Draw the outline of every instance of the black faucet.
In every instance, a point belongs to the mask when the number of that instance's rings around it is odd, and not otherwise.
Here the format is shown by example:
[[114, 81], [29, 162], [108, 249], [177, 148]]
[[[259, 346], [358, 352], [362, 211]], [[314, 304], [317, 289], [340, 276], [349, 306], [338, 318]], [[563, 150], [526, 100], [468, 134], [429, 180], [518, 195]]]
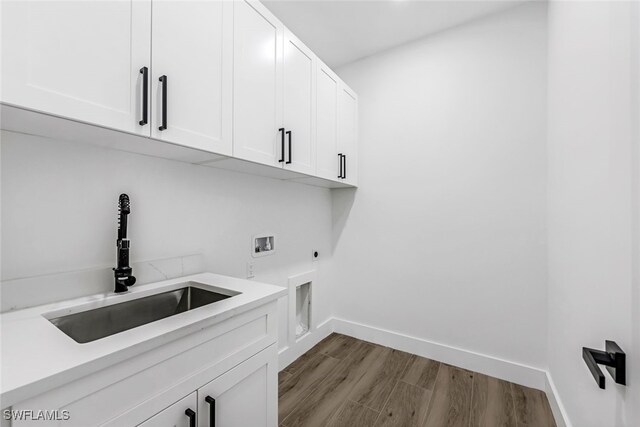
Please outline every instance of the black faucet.
[[135, 285], [136, 279], [132, 274], [132, 269], [129, 265], [129, 255], [130, 241], [126, 238], [127, 230], [127, 218], [130, 213], [130, 203], [128, 194], [121, 194], [119, 197], [118, 209], [119, 207], [119, 217], [117, 245], [117, 266], [114, 270], [115, 284], [115, 293], [127, 292], [129, 286]]

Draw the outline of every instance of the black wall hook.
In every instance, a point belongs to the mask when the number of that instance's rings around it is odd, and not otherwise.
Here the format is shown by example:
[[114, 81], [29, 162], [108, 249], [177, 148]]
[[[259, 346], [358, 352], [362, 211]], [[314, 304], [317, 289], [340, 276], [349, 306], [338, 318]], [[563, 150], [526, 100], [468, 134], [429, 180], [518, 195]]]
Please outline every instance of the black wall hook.
[[605, 378], [598, 364], [605, 365], [610, 374], [617, 384], [626, 385], [626, 358], [625, 354], [619, 346], [613, 341], [606, 340], [605, 343], [605, 351], [596, 350], [591, 348], [583, 347], [583, 358], [597, 383], [601, 389], [605, 389]]

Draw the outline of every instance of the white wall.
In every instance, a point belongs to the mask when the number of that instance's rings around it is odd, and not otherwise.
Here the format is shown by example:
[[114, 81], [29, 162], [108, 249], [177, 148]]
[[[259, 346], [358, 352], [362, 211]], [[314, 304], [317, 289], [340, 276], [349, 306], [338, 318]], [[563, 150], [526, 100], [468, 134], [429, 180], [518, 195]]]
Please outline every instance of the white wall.
[[[638, 125], [638, 80], [638, 56], [640, 52], [637, 4], [634, 15], [631, 2], [572, 2], [552, 1], [549, 6], [549, 110], [548, 133], [549, 181], [549, 330], [548, 355], [549, 371], [572, 423], [579, 427], [624, 426], [640, 426], [640, 335], [639, 234]], [[606, 390], [600, 390], [581, 359], [582, 346], [604, 349], [604, 339], [615, 340], [627, 353], [629, 374], [627, 387], [616, 385], [605, 370]]]
[[[95, 147], [87, 144], [64, 142], [2, 131], [1, 155], [2, 203], [2, 282], [14, 286], [24, 284], [22, 296], [37, 292], [38, 303], [61, 299], [57, 288], [37, 280], [20, 281], [15, 279], [88, 269], [101, 270], [115, 266], [115, 244], [117, 224], [117, 198], [123, 192], [130, 194], [132, 210], [129, 220], [129, 236], [132, 242], [131, 262], [179, 257], [190, 254], [203, 254], [204, 270], [239, 277], [246, 277], [246, 263], [250, 258], [250, 236], [262, 232], [274, 232], [277, 236], [275, 255], [255, 259], [255, 280], [286, 286], [288, 277], [314, 269], [318, 270], [318, 283], [314, 284], [314, 313], [320, 322], [330, 316], [329, 283], [324, 277], [331, 250], [331, 201], [330, 190]], [[95, 292], [95, 286], [78, 284], [72, 295], [65, 293], [62, 299]], [[104, 291], [112, 290], [112, 280], [108, 275], [101, 285]], [[317, 249], [323, 258], [317, 262], [311, 262], [312, 249]], [[281, 337], [287, 337], [286, 331], [281, 324]], [[14, 306], [10, 300], [2, 306]]]
[[[249, 257], [249, 236], [269, 230], [278, 234], [278, 254], [256, 260], [256, 280], [287, 286], [287, 277], [315, 268], [319, 273], [314, 288], [314, 316], [319, 323], [332, 316], [424, 340], [541, 369], [548, 369], [564, 409], [574, 426], [640, 426], [640, 226], [640, 77], [640, 12], [638, 5], [622, 2], [557, 2], [550, 2], [548, 34], [546, 4], [527, 4], [345, 66], [338, 73], [358, 92], [360, 101], [360, 188], [356, 190], [327, 190], [78, 144], [2, 132], [2, 246], [2, 283], [37, 283], [18, 279], [71, 271], [109, 268], [114, 264], [117, 195], [125, 191], [132, 197], [131, 233], [133, 261], [203, 254], [204, 269], [243, 278]], [[598, 390], [581, 358], [581, 346], [602, 348], [604, 339], [614, 339], [626, 350], [629, 363], [628, 387], [615, 386], [607, 373], [607, 390]], [[57, 288], [38, 285], [36, 290], [52, 301], [59, 298]], [[311, 248], [324, 255], [317, 264], [310, 261]], [[279, 336], [288, 336], [283, 322]], [[76, 295], [88, 293], [80, 285]]]
[[354, 195], [340, 191], [334, 195], [336, 285], [342, 294], [334, 303], [337, 317], [537, 368], [546, 365], [546, 247], [545, 234], [546, 5], [533, 3], [476, 21], [352, 64], [338, 70], [339, 75], [359, 94], [360, 126], [360, 187]]

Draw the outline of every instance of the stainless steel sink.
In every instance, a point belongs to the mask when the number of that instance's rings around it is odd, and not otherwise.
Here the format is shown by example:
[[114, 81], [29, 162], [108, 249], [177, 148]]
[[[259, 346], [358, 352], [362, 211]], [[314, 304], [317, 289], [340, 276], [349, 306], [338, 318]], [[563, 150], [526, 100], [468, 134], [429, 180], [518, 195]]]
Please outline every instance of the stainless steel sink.
[[187, 286], [182, 288], [103, 307], [49, 319], [58, 329], [79, 343], [87, 343], [165, 318], [223, 300], [232, 296], [192, 286]]

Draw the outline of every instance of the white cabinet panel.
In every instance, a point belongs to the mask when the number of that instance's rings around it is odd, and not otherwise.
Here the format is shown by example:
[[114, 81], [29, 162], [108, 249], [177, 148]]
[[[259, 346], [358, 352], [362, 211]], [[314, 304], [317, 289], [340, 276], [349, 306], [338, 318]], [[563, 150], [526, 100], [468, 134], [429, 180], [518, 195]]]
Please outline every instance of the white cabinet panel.
[[2, 101], [9, 104], [125, 131], [149, 135], [149, 126], [141, 126], [142, 84], [141, 67], [150, 67], [151, 0], [109, 1], [86, 0], [57, 2], [24, 0], [2, 2]]
[[[152, 88], [153, 104], [152, 137], [166, 141], [227, 155], [232, 154], [232, 101], [233, 45], [233, 3], [226, 1], [196, 1], [190, 2], [154, 0], [152, 26], [153, 41], [152, 46]], [[167, 112], [163, 110], [162, 97], [165, 86], [159, 80], [161, 76], [166, 76]], [[163, 114], [167, 116], [166, 129], [160, 130]]]
[[284, 86], [284, 125], [287, 139], [285, 149], [285, 168], [300, 172], [314, 174], [315, 167], [315, 55], [289, 31], [285, 29], [283, 78]]
[[194, 392], [165, 409], [139, 425], [141, 427], [190, 427], [190, 419], [186, 412], [191, 410], [192, 417], [196, 417], [197, 403], [197, 393]]
[[[273, 345], [202, 387], [198, 391], [198, 405], [199, 411], [198, 426], [203, 427], [208, 427], [212, 425], [228, 427], [277, 427], [277, 357], [276, 346]], [[215, 423], [210, 422], [212, 405], [215, 405]]]
[[234, 2], [234, 125], [234, 146], [233, 153], [235, 157], [271, 165], [278, 165], [281, 153], [279, 128], [282, 128], [282, 49], [283, 25], [260, 3], [241, 0]]
[[338, 94], [339, 78], [328, 67], [318, 61], [319, 64], [316, 71], [317, 87], [317, 107], [316, 114], [317, 118], [316, 165], [316, 175], [325, 179], [338, 180], [339, 170], [338, 143], [338, 130], [337, 126], [338, 116]]
[[339, 85], [338, 100], [338, 151], [344, 155], [342, 169], [343, 181], [349, 184], [357, 185], [358, 163], [357, 149], [358, 137], [358, 122], [357, 97], [354, 92], [343, 84]]

